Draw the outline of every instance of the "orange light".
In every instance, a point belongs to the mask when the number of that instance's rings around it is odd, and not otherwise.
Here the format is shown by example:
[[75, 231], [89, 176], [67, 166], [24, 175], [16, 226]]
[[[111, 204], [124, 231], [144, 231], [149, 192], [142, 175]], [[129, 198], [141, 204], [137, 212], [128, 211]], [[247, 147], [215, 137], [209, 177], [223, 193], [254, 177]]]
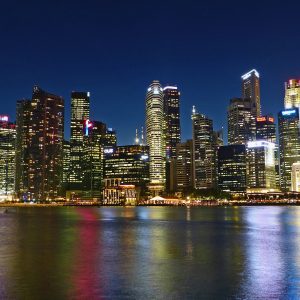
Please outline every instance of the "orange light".
[[268, 120], [269, 121], [273, 123], [274, 122], [274, 118], [273, 117], [269, 117]]
[[255, 120], [257, 120], [257, 122], [261, 122], [266, 121], [266, 117], [259, 117]]

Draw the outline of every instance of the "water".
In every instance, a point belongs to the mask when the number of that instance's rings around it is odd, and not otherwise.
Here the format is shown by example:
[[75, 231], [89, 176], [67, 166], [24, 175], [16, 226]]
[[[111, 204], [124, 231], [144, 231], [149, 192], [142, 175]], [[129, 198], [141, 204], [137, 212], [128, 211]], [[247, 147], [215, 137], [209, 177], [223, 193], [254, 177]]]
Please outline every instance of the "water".
[[8, 213], [3, 213], [4, 209], [0, 209], [0, 299], [175, 299], [300, 299], [300, 207], [278, 207], [216, 207], [212, 208], [140, 207], [125, 208], [121, 207], [85, 208], [80, 207], [64, 208], [10, 208]]

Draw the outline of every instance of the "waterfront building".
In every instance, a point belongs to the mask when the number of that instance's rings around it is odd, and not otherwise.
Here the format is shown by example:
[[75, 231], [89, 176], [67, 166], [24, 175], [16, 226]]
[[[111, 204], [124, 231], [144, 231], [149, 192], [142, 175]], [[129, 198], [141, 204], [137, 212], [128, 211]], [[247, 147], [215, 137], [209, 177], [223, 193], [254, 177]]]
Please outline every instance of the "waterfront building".
[[166, 150], [167, 160], [172, 158], [176, 158], [176, 146], [181, 140], [180, 116], [180, 92], [176, 86], [167, 86], [163, 88], [164, 110], [165, 119], [166, 125], [166, 133], [165, 131], [166, 139]]
[[193, 178], [193, 140], [187, 140], [186, 142], [178, 143], [176, 147], [176, 190], [182, 192], [183, 192], [189, 189], [193, 188], [194, 179]]
[[299, 113], [299, 109], [295, 107], [278, 112], [279, 143], [280, 163], [280, 186], [282, 191], [289, 191], [291, 188], [291, 179], [292, 167], [293, 163], [300, 161], [300, 150]]
[[267, 192], [276, 191], [276, 183], [275, 160], [275, 144], [264, 140], [257, 140], [248, 142], [247, 147], [247, 153], [246, 157], [247, 165], [247, 192]]
[[165, 123], [166, 154], [166, 192], [174, 192], [176, 188], [176, 145], [180, 142], [181, 138], [180, 117], [180, 92], [176, 86], [167, 86], [163, 88], [164, 111]]
[[227, 145], [225, 146], [220, 146], [218, 150], [218, 186], [220, 190], [233, 193], [246, 193], [246, 145]]
[[103, 200], [103, 204], [106, 205], [133, 205], [137, 204], [138, 199], [137, 196], [137, 191], [135, 185], [129, 184], [123, 184], [121, 178], [108, 178], [104, 180]]
[[66, 140], [64, 140], [63, 147], [63, 193], [65, 196], [65, 192], [69, 189], [70, 175], [70, 142]]
[[83, 165], [83, 141], [85, 133], [84, 130], [84, 122], [90, 119], [90, 92], [79, 92], [75, 91], [71, 93], [71, 124], [70, 147], [70, 168], [69, 185], [69, 189], [74, 190], [82, 190], [83, 170], [82, 171]]
[[103, 137], [105, 137], [106, 131], [106, 124], [98, 121], [94, 121], [86, 120], [84, 123], [84, 133], [83, 144], [82, 167], [82, 187], [81, 200], [100, 201], [102, 197], [101, 194], [102, 190], [103, 176], [103, 162], [104, 156]]
[[195, 107], [193, 107], [192, 117], [193, 153], [193, 162], [194, 160], [193, 168], [194, 188], [201, 189], [207, 189], [212, 188], [216, 185], [215, 160], [215, 152], [213, 142], [213, 121], [204, 115], [196, 112]]
[[29, 133], [30, 132], [31, 100], [24, 99], [17, 101], [16, 118], [16, 157], [15, 180], [15, 192], [17, 199], [26, 199], [28, 190], [28, 168], [29, 164], [28, 146], [30, 143], [30, 139], [31, 137]]
[[19, 174], [16, 176], [21, 183], [17, 184], [17, 193], [22, 200], [44, 201], [53, 200], [61, 197], [62, 190], [63, 162], [64, 113], [64, 102], [62, 97], [46, 92], [34, 85], [32, 98], [29, 102], [25, 100], [18, 103], [17, 122], [17, 138], [18, 156], [16, 163], [16, 169]]
[[285, 83], [285, 90], [284, 105], [285, 109], [289, 109], [295, 107], [300, 107], [300, 80], [298, 79], [291, 79], [286, 82]]
[[163, 94], [163, 90], [158, 80], [154, 80], [148, 88], [146, 96], [146, 131], [147, 143], [149, 147], [150, 169], [150, 181], [149, 188], [153, 196], [154, 195], [161, 193], [165, 191], [166, 177], [166, 155], [165, 132], [165, 120], [164, 115]]
[[0, 115], [0, 201], [9, 200], [13, 200], [14, 193], [15, 187], [15, 158], [16, 152], [15, 154], [16, 138], [16, 127], [14, 123], [9, 122], [8, 116], [4, 115]]
[[145, 194], [146, 188], [149, 183], [149, 147], [144, 145], [127, 145], [125, 146], [117, 146], [111, 153], [107, 153], [104, 165], [105, 175], [105, 179], [109, 179], [120, 178], [122, 184], [133, 185], [137, 188], [139, 188], [142, 194]]
[[300, 162], [297, 162], [292, 164], [292, 179], [291, 177], [292, 184], [291, 191], [296, 192], [300, 192]]
[[242, 80], [242, 98], [245, 99], [250, 99], [250, 101], [251, 113], [254, 118], [259, 116], [261, 115], [260, 94], [260, 88], [259, 73], [254, 69], [241, 76]]
[[249, 98], [241, 99], [243, 98], [234, 98], [230, 100], [230, 104], [228, 108], [227, 114], [228, 120], [228, 144], [231, 145], [238, 144], [242, 144], [246, 145], [247, 142], [255, 139], [255, 119], [252, 114], [251, 110], [252, 100]]

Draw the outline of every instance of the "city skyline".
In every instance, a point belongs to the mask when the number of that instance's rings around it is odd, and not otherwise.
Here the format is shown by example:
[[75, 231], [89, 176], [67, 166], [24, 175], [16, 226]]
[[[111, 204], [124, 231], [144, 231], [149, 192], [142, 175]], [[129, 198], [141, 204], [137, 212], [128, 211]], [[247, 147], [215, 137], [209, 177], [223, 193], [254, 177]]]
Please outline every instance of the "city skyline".
[[[135, 128], [140, 128], [144, 123], [144, 99], [145, 89], [153, 79], [158, 79], [163, 85], [176, 84], [181, 92], [182, 113], [182, 140], [190, 138], [190, 115], [192, 105], [196, 105], [199, 111], [215, 121], [215, 128], [226, 127], [226, 116], [221, 113], [227, 109], [229, 99], [240, 96], [241, 75], [254, 68], [260, 73], [262, 115], [271, 114], [275, 117], [281, 109], [284, 96], [284, 82], [291, 78], [300, 78], [297, 50], [300, 42], [293, 37], [297, 35], [297, 2], [288, 15], [283, 14], [284, 6], [279, 4], [255, 3], [246, 10], [234, 2], [204, 4], [191, 2], [183, 4], [179, 1], [147, 4], [135, 1], [117, 4], [89, 2], [85, 5], [74, 0], [71, 5], [63, 3], [59, 5], [47, 4], [42, 7], [24, 2], [14, 7], [12, 3], [5, 3], [3, 9], [6, 13], [1, 20], [3, 48], [1, 77], [4, 107], [2, 114], [8, 114], [14, 121], [15, 101], [29, 94], [31, 87], [36, 84], [60, 95], [65, 99], [66, 113], [66, 128], [69, 128], [70, 105], [70, 91], [90, 91], [92, 118], [102, 121], [116, 129], [120, 138], [120, 144], [132, 144], [134, 139]], [[156, 51], [150, 50], [149, 43], [152, 39], [157, 46]], [[128, 115], [126, 129], [119, 121], [124, 119], [124, 114]], [[145, 17], [149, 17], [154, 22], [147, 22]], [[249, 32], [247, 39], [243, 38], [245, 32]], [[124, 103], [123, 110], [116, 109]], [[70, 132], [66, 131], [66, 137], [70, 137]]]

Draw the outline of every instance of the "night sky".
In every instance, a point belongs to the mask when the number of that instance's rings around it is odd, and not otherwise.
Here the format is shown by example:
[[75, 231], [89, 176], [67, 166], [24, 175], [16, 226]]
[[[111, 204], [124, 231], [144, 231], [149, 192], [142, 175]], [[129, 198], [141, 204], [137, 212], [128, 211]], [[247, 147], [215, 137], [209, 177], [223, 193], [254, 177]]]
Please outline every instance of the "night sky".
[[129, 144], [134, 142], [135, 128], [144, 125], [146, 89], [152, 80], [157, 79], [163, 84], [177, 84], [181, 92], [181, 115], [183, 139], [191, 137], [191, 125], [190, 116], [192, 105], [196, 105], [198, 111], [205, 114], [213, 119], [215, 130], [226, 124], [226, 109], [230, 98], [241, 95], [241, 75], [253, 68], [257, 69], [261, 76], [261, 96], [262, 112], [276, 114], [283, 107], [284, 81], [292, 77], [300, 78], [300, 32], [299, 1], [202, 1], [178, 0], [168, 1], [119, 0], [93, 1], [5, 1], [1, 1], [0, 33], [1, 41], [0, 71], [1, 105], [0, 114], [8, 114], [15, 120], [15, 108], [17, 99], [31, 97], [32, 88], [35, 83], [45, 90], [65, 97], [66, 123], [65, 136], [69, 137], [70, 92], [74, 90], [91, 92], [91, 119], [103, 121], [118, 131], [118, 144]]

